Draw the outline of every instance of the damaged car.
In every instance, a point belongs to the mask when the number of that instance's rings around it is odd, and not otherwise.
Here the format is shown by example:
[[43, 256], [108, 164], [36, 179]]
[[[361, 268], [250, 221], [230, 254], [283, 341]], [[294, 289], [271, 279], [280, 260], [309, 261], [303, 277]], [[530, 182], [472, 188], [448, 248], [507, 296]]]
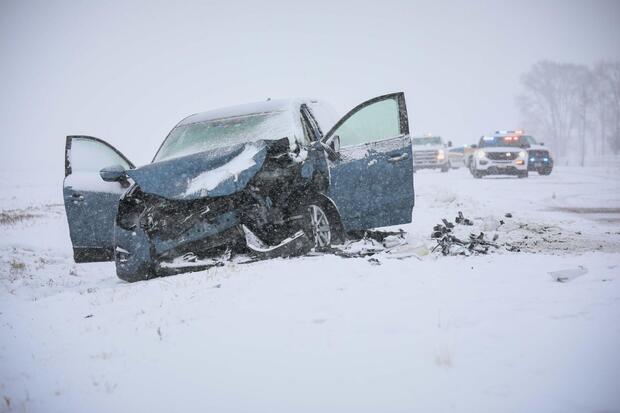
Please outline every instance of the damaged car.
[[120, 151], [100, 139], [87, 136], [67, 136], [65, 158], [64, 201], [76, 263], [115, 260], [117, 276], [126, 281], [146, 280], [153, 277], [206, 268], [241, 250], [262, 258], [299, 255], [314, 250], [327, 250], [356, 231], [411, 222], [414, 199], [412, 148], [404, 93], [393, 93], [374, 98], [357, 106], [336, 122], [329, 105], [310, 99], [270, 100], [194, 114], [180, 121], [166, 137], [150, 164], [136, 168]]

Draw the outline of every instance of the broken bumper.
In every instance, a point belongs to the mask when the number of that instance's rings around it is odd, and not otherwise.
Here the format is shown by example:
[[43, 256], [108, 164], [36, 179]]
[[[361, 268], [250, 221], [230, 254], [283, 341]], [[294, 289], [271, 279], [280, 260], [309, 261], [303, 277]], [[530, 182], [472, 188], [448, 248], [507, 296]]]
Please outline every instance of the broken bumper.
[[294, 234], [275, 245], [269, 245], [264, 242], [253, 232], [246, 225], [240, 225], [244, 233], [247, 247], [258, 256], [265, 258], [270, 258], [278, 256], [291, 256], [297, 254], [310, 242], [303, 230], [298, 231]]

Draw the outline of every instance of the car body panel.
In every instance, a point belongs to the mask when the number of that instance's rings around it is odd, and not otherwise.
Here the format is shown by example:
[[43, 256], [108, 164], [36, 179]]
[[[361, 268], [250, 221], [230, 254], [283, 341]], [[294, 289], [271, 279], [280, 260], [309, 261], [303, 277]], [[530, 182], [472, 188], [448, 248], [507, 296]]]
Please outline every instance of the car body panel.
[[65, 208], [69, 226], [70, 235], [74, 251], [74, 258], [76, 262], [108, 261], [113, 259], [114, 243], [113, 238], [114, 224], [120, 195], [127, 189], [121, 182], [106, 182], [102, 180], [97, 170], [81, 170], [80, 161], [72, 158], [93, 155], [77, 149], [82, 145], [91, 146], [91, 150], [98, 148], [108, 154], [111, 159], [117, 156], [118, 160], [131, 168], [133, 164], [113, 147], [100, 139], [88, 136], [67, 136], [65, 148], [65, 177], [63, 181], [63, 195]]
[[412, 151], [409, 137], [405, 135], [394, 138], [345, 148], [340, 151], [342, 159], [330, 164], [331, 179], [329, 189], [329, 195], [338, 208], [343, 225], [347, 231], [402, 224], [411, 221], [411, 213], [414, 203]]
[[340, 158], [329, 163], [330, 174], [329, 195], [338, 208], [343, 226], [347, 231], [400, 224], [411, 221], [411, 213], [414, 205], [413, 158], [406, 105], [403, 93], [396, 93], [377, 97], [358, 105], [340, 120], [324, 138], [327, 143], [335, 131], [350, 118], [366, 107], [388, 99], [396, 99], [398, 103], [399, 135], [389, 138], [385, 138], [369, 136], [365, 139], [366, 143], [340, 148]]
[[170, 199], [183, 200], [197, 199], [208, 196], [213, 197], [230, 195], [243, 189], [261, 168], [265, 160], [266, 152], [266, 146], [264, 141], [258, 141], [210, 150], [153, 163], [126, 172], [141, 188], [144, 192]]

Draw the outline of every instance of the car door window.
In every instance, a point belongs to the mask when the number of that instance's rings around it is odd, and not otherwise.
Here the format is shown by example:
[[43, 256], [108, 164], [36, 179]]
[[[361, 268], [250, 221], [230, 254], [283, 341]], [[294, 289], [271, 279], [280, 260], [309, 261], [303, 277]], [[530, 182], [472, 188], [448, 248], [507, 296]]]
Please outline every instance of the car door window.
[[399, 105], [396, 97], [378, 101], [360, 109], [347, 119], [332, 133], [340, 137], [341, 146], [344, 147], [356, 145], [393, 137], [400, 135], [400, 128]]
[[85, 138], [76, 138], [72, 138], [70, 156], [70, 163], [72, 172], [97, 172], [106, 167], [119, 165], [126, 169], [130, 169], [131, 165], [119, 154], [109, 146], [96, 140]]

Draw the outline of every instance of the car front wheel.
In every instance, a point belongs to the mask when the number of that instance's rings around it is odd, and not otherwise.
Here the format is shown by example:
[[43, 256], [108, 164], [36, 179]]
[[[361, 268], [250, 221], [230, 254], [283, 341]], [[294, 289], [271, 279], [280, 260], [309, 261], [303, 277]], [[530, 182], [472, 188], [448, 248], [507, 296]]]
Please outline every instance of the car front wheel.
[[311, 203], [307, 206], [306, 213], [306, 227], [307, 225], [306, 233], [312, 244], [314, 249], [322, 249], [330, 247], [332, 238], [332, 223], [330, 223], [329, 217], [325, 210], [322, 207], [315, 203]]
[[474, 178], [479, 179], [482, 177], [482, 173], [475, 169], [475, 166], [472, 164], [470, 168], [470, 171], [472, 175]]

